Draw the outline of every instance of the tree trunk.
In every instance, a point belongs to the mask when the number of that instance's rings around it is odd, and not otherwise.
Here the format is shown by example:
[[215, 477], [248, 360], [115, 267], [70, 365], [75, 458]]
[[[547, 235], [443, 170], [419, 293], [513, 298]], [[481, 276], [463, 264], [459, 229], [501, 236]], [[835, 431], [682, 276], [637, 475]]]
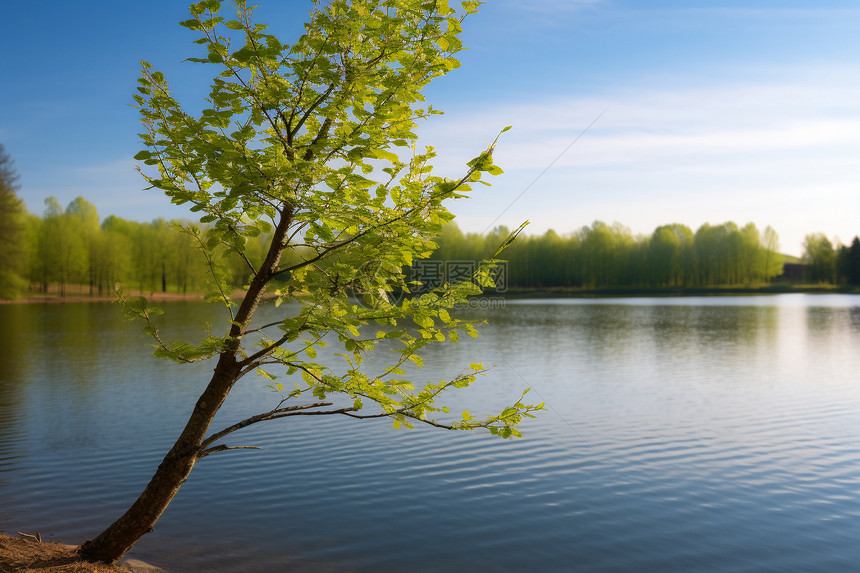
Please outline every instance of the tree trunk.
[[229, 334], [232, 339], [228, 349], [221, 353], [209, 384], [198, 400], [186, 426], [174, 445], [165, 457], [143, 492], [126, 513], [95, 538], [85, 542], [79, 548], [80, 555], [88, 560], [115, 564], [143, 535], [152, 531], [155, 524], [190, 473], [203, 450], [202, 443], [214, 418], [241, 374], [241, 364], [236, 361], [240, 340], [254, 315], [270, 278], [276, 273], [281, 255], [286, 245], [286, 233], [293, 214], [285, 207], [282, 212], [282, 218], [275, 231], [266, 259], [255, 275], [232, 323]]
[[197, 402], [185, 428], [172, 448], [165, 457], [143, 492], [127, 512], [97, 537], [82, 544], [79, 551], [86, 560], [113, 563], [119, 559], [144, 535], [152, 531], [155, 524], [190, 473], [201, 452], [201, 444], [211, 423], [237, 379], [240, 370], [232, 354], [222, 354], [208, 386]]

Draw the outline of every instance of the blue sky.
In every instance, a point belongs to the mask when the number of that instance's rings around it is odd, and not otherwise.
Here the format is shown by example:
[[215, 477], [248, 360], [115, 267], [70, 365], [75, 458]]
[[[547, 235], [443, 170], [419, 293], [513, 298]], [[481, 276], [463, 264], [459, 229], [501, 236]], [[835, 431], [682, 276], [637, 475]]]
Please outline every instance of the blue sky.
[[[860, 230], [860, 5], [855, 1], [773, 1], [491, 0], [465, 25], [463, 67], [429, 86], [428, 99], [447, 114], [420, 126], [421, 141], [438, 147], [438, 170], [452, 177], [506, 125], [514, 126], [501, 140], [495, 158], [507, 173], [454, 207], [461, 228], [479, 233], [495, 223], [513, 226], [528, 218], [533, 234], [552, 228], [564, 234], [598, 219], [626, 224], [635, 233], [650, 233], [658, 224], [680, 222], [695, 228], [705, 222], [771, 225], [778, 231], [784, 252], [799, 255], [804, 234], [819, 231], [848, 243]], [[207, 91], [207, 67], [181, 62], [196, 52], [192, 34], [175, 23], [187, 17], [185, 4], [171, 0], [136, 3], [97, 0], [86, 2], [7, 2], [0, 42], [0, 140], [15, 160], [21, 179], [20, 194], [31, 211], [41, 214], [45, 197], [55, 195], [64, 205], [80, 194], [95, 203], [102, 217], [112, 214], [139, 220], [188, 216], [154, 191], [145, 191], [131, 158], [139, 149], [137, 115], [130, 103], [141, 58], [163, 70], [178, 96], [192, 103]], [[256, 17], [288, 41], [300, 32], [310, 1], [262, 1]]]

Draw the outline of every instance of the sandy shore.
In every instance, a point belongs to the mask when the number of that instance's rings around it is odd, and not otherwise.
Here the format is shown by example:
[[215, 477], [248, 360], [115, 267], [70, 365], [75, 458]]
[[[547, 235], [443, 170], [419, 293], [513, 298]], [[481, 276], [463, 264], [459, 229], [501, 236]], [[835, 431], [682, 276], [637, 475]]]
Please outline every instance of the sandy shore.
[[148, 564], [139, 560], [131, 559], [122, 560], [117, 566], [90, 563], [82, 560], [77, 555], [76, 546], [52, 542], [41, 542], [31, 538], [15, 537], [0, 533], [0, 571], [7, 572], [33, 573], [37, 572], [64, 573], [165, 573], [163, 569]]
[[[45, 303], [64, 303], [87, 302], [111, 302], [117, 299], [115, 296], [94, 296], [74, 294], [63, 296], [53, 293], [43, 294], [32, 294], [15, 300], [10, 300], [0, 299], [0, 304], [22, 304]], [[179, 301], [183, 300], [196, 301], [201, 301], [205, 298], [203, 294], [186, 294], [186, 295], [174, 293], [153, 293], [142, 295], [152, 301]], [[127, 296], [142, 296], [137, 292], [126, 292]]]

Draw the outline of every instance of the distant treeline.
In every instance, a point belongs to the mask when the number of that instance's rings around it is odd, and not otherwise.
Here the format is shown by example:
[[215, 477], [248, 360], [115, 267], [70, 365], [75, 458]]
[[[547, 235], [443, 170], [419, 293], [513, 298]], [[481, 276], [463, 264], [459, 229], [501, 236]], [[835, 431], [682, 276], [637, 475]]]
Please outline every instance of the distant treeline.
[[[629, 229], [617, 223], [611, 225], [598, 221], [562, 237], [551, 230], [542, 235], [519, 237], [504, 254], [508, 287], [579, 287], [591, 289], [622, 287], [700, 287], [761, 285], [782, 274], [784, 258], [780, 253], [777, 233], [769, 226], [761, 233], [753, 223], [740, 227], [731, 222], [715, 225], [704, 224], [694, 233], [689, 227], [680, 224], [662, 225], [649, 236], [634, 236]], [[434, 258], [449, 260], [482, 258], [504, 239], [508, 232], [507, 228], [498, 228], [486, 236], [463, 233], [452, 223], [444, 231]]]
[[804, 261], [806, 265], [805, 279], [811, 282], [842, 284], [856, 286], [860, 285], [860, 237], [855, 236], [849, 246], [836, 244], [836, 247], [823, 233], [815, 233], [806, 236], [804, 240]]
[[[64, 296], [68, 285], [84, 285], [90, 295], [112, 295], [116, 284], [145, 293], [160, 292], [186, 293], [205, 292], [208, 284], [208, 262], [198, 250], [194, 236], [179, 229], [191, 223], [159, 219], [145, 223], [109, 216], [100, 222], [95, 206], [81, 197], [76, 198], [64, 210], [54, 197], [47, 199], [43, 218], [28, 213], [19, 200], [9, 200], [9, 193], [0, 195], [0, 257], [0, 298], [15, 298], [25, 291], [46, 292], [51, 289]], [[215, 263], [226, 270], [230, 283], [238, 289], [249, 281], [251, 271], [247, 263], [239, 257], [222, 255]], [[249, 244], [247, 254], [252, 263], [260, 263], [269, 238], [261, 237], [259, 241]]]
[[[704, 224], [694, 232], [683, 224], [661, 225], [649, 235], [633, 236], [630, 230], [618, 223], [611, 224], [597, 221], [563, 237], [551, 230], [539, 236], [520, 236], [504, 253], [503, 257], [508, 261], [505, 273], [508, 287], [532, 288], [539, 287], [571, 287], [588, 289], [676, 287], [680, 288], [753, 287], [767, 284], [783, 275], [785, 256], [781, 255], [778, 234], [769, 226], [760, 232], [753, 222], [740, 227], [732, 222], [716, 225]], [[834, 245], [821, 232], [805, 236], [802, 264], [804, 270], [802, 280], [808, 283], [859, 286], [860, 282], [860, 240], [856, 236], [850, 246]], [[501, 227], [487, 235], [463, 234], [455, 224], [450, 224], [438, 240], [439, 248], [432, 257], [439, 260], [479, 260], [490, 255], [508, 234], [508, 229]]]
[[[63, 209], [54, 197], [47, 199], [43, 217], [29, 214], [10, 186], [0, 176], [0, 298], [14, 299], [28, 291], [65, 293], [67, 285], [82, 285], [92, 295], [111, 295], [117, 283], [141, 292], [199, 293], [207, 290], [210, 262], [226, 270], [229, 284], [239, 289], [251, 279], [251, 268], [261, 261], [272, 237], [263, 235], [247, 246], [248, 261], [223, 254], [215, 261], [207, 261], [196, 246], [196, 238], [180, 229], [193, 223], [157, 219], [147, 224], [109, 216], [100, 222], [95, 206], [80, 196]], [[635, 287], [662, 288], [750, 287], [764, 285], [783, 274], [784, 256], [779, 253], [778, 235], [770, 226], [760, 232], [752, 222], [741, 227], [732, 222], [702, 226], [695, 232], [681, 223], [661, 226], [648, 236], [634, 236], [625, 226], [597, 221], [563, 237], [552, 230], [538, 236], [520, 236], [502, 255], [508, 261], [504, 276], [507, 287], [573, 287], [591, 289]], [[860, 239], [855, 237], [850, 246], [835, 245], [821, 233], [807, 235], [803, 260], [806, 282], [860, 285]], [[439, 261], [479, 261], [490, 255], [509, 233], [503, 226], [486, 235], [464, 233], [453, 223], [445, 228], [432, 259]]]

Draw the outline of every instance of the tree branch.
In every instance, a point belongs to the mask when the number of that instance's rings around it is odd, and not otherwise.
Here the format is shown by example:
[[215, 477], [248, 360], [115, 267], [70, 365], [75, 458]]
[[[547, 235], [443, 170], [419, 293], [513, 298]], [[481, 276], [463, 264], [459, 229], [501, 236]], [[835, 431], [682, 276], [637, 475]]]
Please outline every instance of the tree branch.
[[334, 403], [328, 402], [319, 402], [310, 404], [291, 406], [283, 408], [277, 408], [267, 412], [245, 419], [214, 434], [202, 442], [200, 447], [205, 449], [210, 445], [220, 439], [236, 431], [248, 426], [262, 421], [284, 417], [288, 415], [294, 415], [302, 410], [332, 405]]
[[280, 347], [289, 340], [289, 334], [286, 334], [271, 345], [264, 348], [238, 363], [241, 368], [252, 364], [255, 361], [265, 356], [271, 351]]
[[352, 414], [353, 408], [343, 408], [345, 409], [329, 412], [332, 413], [339, 413], [355, 419], [370, 419], [375, 418], [390, 417], [395, 414], [401, 414], [411, 419], [439, 428], [451, 430], [458, 429], [451, 425], [441, 424], [432, 420], [424, 419], [414, 415], [409, 414], [408, 412], [399, 410], [391, 413], [384, 413], [369, 415]]
[[270, 328], [284, 323], [283, 319], [278, 321], [272, 322], [258, 327], [253, 329], [249, 329], [244, 332], [245, 335], [252, 333], [261, 331], [267, 328]]
[[321, 126], [320, 130], [314, 138], [308, 145], [305, 153], [303, 156], [304, 161], [310, 161], [314, 156], [313, 148], [327, 136], [333, 122], [332, 122], [331, 118], [326, 118]]
[[[331, 252], [353, 243], [366, 234], [374, 230], [379, 229], [403, 219], [417, 211], [419, 207], [416, 206], [406, 211], [399, 216], [369, 227], [347, 239], [337, 242], [328, 244], [322, 247], [322, 252], [312, 257], [294, 265], [277, 270], [270, 278], [274, 278], [279, 275], [312, 264], [328, 255]], [[424, 204], [420, 207], [424, 209]]]
[[199, 460], [211, 454], [216, 453], [222, 451], [242, 449], [254, 449], [259, 450], [263, 448], [255, 446], [242, 446], [230, 447], [222, 444], [214, 447], [203, 450], [197, 457]]
[[310, 105], [294, 128], [288, 126], [291, 141], [296, 136], [303, 125], [316, 108], [331, 94], [335, 87], [335, 83], [331, 83], [325, 91]]

